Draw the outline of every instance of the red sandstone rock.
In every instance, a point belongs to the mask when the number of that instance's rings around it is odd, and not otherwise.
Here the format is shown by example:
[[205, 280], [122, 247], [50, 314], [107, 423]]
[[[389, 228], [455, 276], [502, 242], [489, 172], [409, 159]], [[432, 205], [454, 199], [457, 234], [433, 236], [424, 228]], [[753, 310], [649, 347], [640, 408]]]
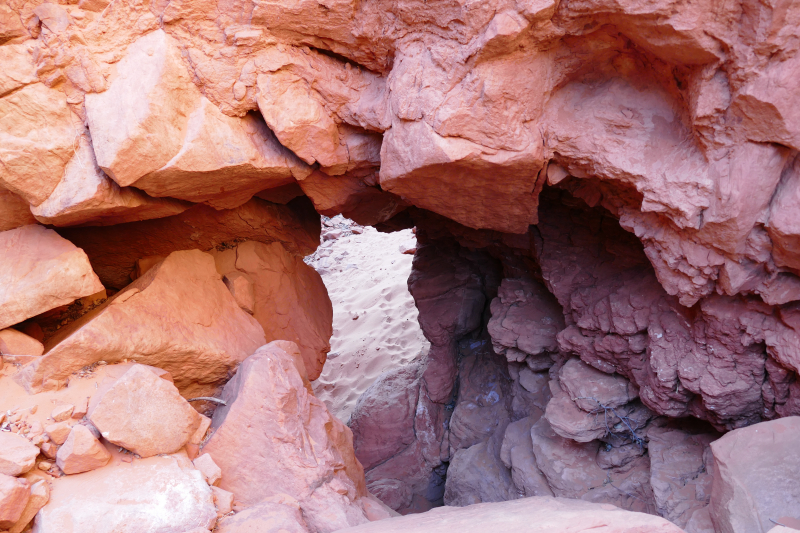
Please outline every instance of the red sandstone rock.
[[53, 420], [57, 422], [61, 422], [66, 420], [70, 418], [74, 410], [74, 405], [70, 404], [63, 404], [54, 408], [50, 415]]
[[234, 495], [230, 492], [215, 486], [211, 486], [211, 487], [218, 516], [223, 516], [231, 513], [233, 507]]
[[9, 328], [0, 331], [0, 340], [3, 344], [5, 348], [0, 348], [0, 354], [5, 355], [22, 355], [39, 356], [43, 354], [44, 350], [42, 343], [27, 335], [14, 329]]
[[5, 280], [0, 292], [0, 330], [46, 311], [70, 303], [76, 299], [99, 292], [103, 287], [94, 273], [84, 252], [52, 231], [36, 225], [29, 225], [0, 233], [0, 276]]
[[800, 417], [788, 417], [783, 419], [766, 422], [732, 431], [710, 444], [714, 460], [713, 482], [711, 492], [710, 513], [716, 530], [725, 533], [734, 533], [754, 531], [768, 531], [775, 525], [770, 519], [780, 521], [783, 516], [800, 521], [800, 496], [796, 481], [800, 467], [800, 454], [796, 445], [798, 432], [800, 432]]
[[77, 474], [90, 471], [104, 466], [111, 460], [111, 455], [86, 426], [76, 425], [72, 429], [66, 441], [59, 449], [56, 460], [57, 466], [66, 474]]
[[65, 422], [57, 422], [49, 425], [44, 428], [51, 441], [57, 445], [62, 445], [67, 439], [72, 428], [70, 425]]
[[254, 297], [253, 317], [261, 324], [268, 342], [282, 339], [291, 341], [299, 345], [309, 380], [315, 380], [319, 376], [330, 348], [330, 337], [332, 333], [332, 309], [326, 288], [319, 274], [300, 258], [292, 255], [280, 243], [266, 244], [249, 241], [239, 244], [233, 249], [215, 253], [218, 271], [225, 276], [241, 273], [252, 281]]
[[520, 497], [543, 496], [552, 496], [553, 492], [550, 487], [545, 476], [541, 472], [536, 464], [536, 459], [533, 453], [531, 437], [531, 427], [535, 420], [531, 417], [527, 417], [511, 423], [507, 426], [502, 445], [500, 456], [505, 466], [511, 470], [511, 477]]
[[200, 527], [210, 529], [217, 518], [211, 491], [202, 478], [184, 455], [175, 455], [136, 460], [131, 463], [114, 464], [76, 476], [67, 476], [54, 483], [49, 504], [40, 511], [36, 518], [36, 530], [45, 533], [76, 533], [83, 532], [110, 533], [116, 531], [143, 533], [158, 531], [181, 533]]
[[221, 477], [221, 469], [217, 465], [209, 454], [206, 453], [193, 460], [194, 467], [200, 471], [207, 483], [211, 486], [217, 484]]
[[47, 481], [40, 480], [32, 483], [30, 490], [30, 497], [20, 517], [14, 525], [9, 529], [9, 533], [21, 533], [32, 520], [39, 510], [47, 504], [49, 500], [50, 490]]
[[299, 199], [288, 206], [277, 206], [258, 199], [254, 199], [239, 207], [228, 210], [216, 210], [208, 206], [196, 206], [179, 215], [156, 220], [141, 221], [100, 228], [61, 228], [58, 232], [85, 250], [101, 280], [110, 287], [120, 289], [129, 284], [138, 259], [149, 256], [166, 256], [175, 250], [225, 248], [241, 239], [267, 243], [279, 242], [293, 255], [305, 256], [313, 252], [319, 244], [319, 217], [308, 204]]
[[24, 200], [16, 194], [10, 191], [0, 188], [0, 231], [6, 231], [30, 224], [36, 224], [37, 221], [31, 212], [30, 205]]
[[32, 469], [39, 452], [37, 447], [32, 444], [22, 436], [14, 433], [6, 432], [0, 432], [0, 474], [8, 476], [17, 476], [26, 473]]
[[27, 480], [15, 478], [4, 474], [0, 474], [0, 528], [7, 529], [12, 527], [21, 517], [30, 498], [30, 485]]
[[180, 395], [177, 388], [142, 365], [134, 365], [98, 398], [93, 398], [88, 417], [106, 440], [144, 457], [160, 454], [177, 452], [188, 442], [200, 425], [200, 416]]
[[135, 282], [81, 319], [60, 331], [58, 336], [50, 341], [50, 348], [42, 359], [24, 367], [14, 378], [31, 390], [39, 390], [44, 379], [63, 380], [76, 370], [101, 360], [111, 363], [131, 359], [165, 369], [171, 373], [179, 390], [185, 394], [207, 395], [226, 379], [230, 370], [264, 343], [263, 331], [256, 321], [238, 307], [216, 271], [212, 257], [196, 250], [174, 253]]
[[444, 507], [421, 514], [394, 518], [356, 527], [340, 530], [347, 533], [408, 532], [443, 533], [453, 531], [468, 533], [480, 533], [501, 527], [503, 531], [540, 533], [560, 531], [584, 531], [601, 528], [611, 533], [632, 533], [643, 531], [654, 533], [681, 533], [681, 529], [662, 518], [636, 512], [627, 512], [608, 504], [596, 504], [560, 498], [535, 497], [500, 503], [483, 503], [462, 508]]
[[323, 533], [367, 521], [360, 500], [366, 496], [362, 470], [352, 451], [352, 437], [349, 429], [331, 416], [323, 404], [310, 393], [310, 384], [302, 379], [291, 356], [273, 344], [261, 348], [242, 363], [233, 379], [225, 386], [222, 397], [228, 404], [217, 408], [212, 423], [213, 434], [203, 448], [223, 470], [220, 487], [233, 493], [237, 501], [246, 506], [255, 505], [272, 496], [286, 494], [298, 500], [310, 530]]
[[309, 529], [304, 520], [300, 505], [290, 497], [286, 496], [282, 498], [275, 498], [279, 501], [267, 501], [248, 508], [231, 516], [221, 519], [218, 523], [216, 531], [220, 533], [237, 533], [265, 531], [277, 531], [289, 533], [308, 533]]

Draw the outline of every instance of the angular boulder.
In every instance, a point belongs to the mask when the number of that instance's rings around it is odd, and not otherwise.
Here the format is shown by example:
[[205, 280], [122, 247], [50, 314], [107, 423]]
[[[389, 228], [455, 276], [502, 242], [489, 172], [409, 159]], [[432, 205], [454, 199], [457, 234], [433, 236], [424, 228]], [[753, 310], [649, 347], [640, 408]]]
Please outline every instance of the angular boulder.
[[464, 507], [440, 507], [425, 513], [393, 518], [341, 530], [340, 533], [449, 533], [455, 531], [462, 533], [483, 533], [491, 531], [542, 533], [600, 531], [611, 533], [682, 533], [681, 529], [662, 518], [642, 513], [625, 511], [608, 504], [598, 504], [562, 498], [542, 497], [530, 497], [506, 502], [477, 504]]
[[211, 490], [184, 454], [135, 460], [131, 463], [117, 463], [76, 476], [68, 476], [53, 484], [50, 501], [38, 514], [35, 520], [35, 532], [43, 533], [151, 533], [156, 531], [168, 533], [181, 533], [200, 527], [210, 530], [217, 518]]
[[8, 533], [21, 533], [32, 520], [39, 510], [47, 504], [49, 500], [50, 490], [47, 481], [40, 480], [33, 483], [30, 488], [30, 497], [20, 517], [14, 525], [10, 528]]
[[5, 529], [12, 527], [21, 517], [30, 498], [30, 483], [26, 480], [13, 477], [4, 474], [0, 474], [0, 528]]
[[131, 451], [142, 457], [177, 452], [190, 440], [200, 425], [200, 415], [180, 395], [179, 391], [172, 383], [159, 377], [144, 365], [134, 365], [121, 377], [98, 397], [93, 397], [88, 417], [106, 440]]
[[11, 476], [17, 476], [25, 473], [31, 470], [35, 464], [35, 460], [39, 453], [39, 449], [28, 440], [22, 436], [11, 432], [0, 432], [0, 474]]
[[217, 273], [212, 256], [196, 250], [188, 250], [173, 253], [125, 289], [77, 321], [65, 327], [51, 340], [48, 351], [42, 358], [27, 365], [15, 375], [15, 380], [31, 391], [40, 390], [45, 379], [64, 381], [73, 371], [102, 360], [110, 364], [128, 359], [158, 367], [170, 372], [181, 394], [210, 395], [227, 379], [231, 370], [264, 343], [263, 329], [253, 318], [239, 308]]
[[38, 223], [31, 212], [30, 204], [15, 193], [0, 187], [0, 232], [17, 228], [21, 226]]
[[23, 333], [11, 328], [0, 330], [0, 355], [21, 355], [38, 356], [42, 355], [44, 351], [44, 347], [41, 342]]
[[66, 95], [59, 90], [50, 88], [40, 83], [34, 83], [0, 99], [0, 166], [3, 170], [0, 174], [0, 186], [17, 194], [32, 205], [38, 205], [50, 195], [62, 178], [64, 170], [74, 151], [75, 125], [82, 121], [68, 108]]
[[283, 497], [255, 505], [233, 515], [224, 518], [219, 521], [215, 533], [253, 533], [264, 532], [297, 533], [308, 533], [309, 529], [304, 520], [300, 506], [297, 502], [287, 497]]
[[[320, 375], [330, 348], [332, 329], [333, 309], [327, 290], [319, 274], [299, 257], [293, 256], [279, 243], [266, 244], [248, 241], [237, 245], [235, 249], [214, 253], [219, 272], [231, 280], [238, 274], [244, 274], [251, 281], [254, 295], [253, 316], [262, 326], [267, 342], [283, 339], [294, 342], [299, 346], [309, 379], [313, 381]], [[246, 291], [235, 291], [234, 296], [241, 299]]]
[[221, 488], [230, 491], [243, 506], [253, 506], [273, 496], [285, 494], [297, 499], [310, 530], [324, 533], [368, 521], [360, 500], [367, 496], [363, 471], [354, 455], [350, 430], [330, 414], [322, 403], [311, 394], [310, 383], [302, 378], [292, 357], [273, 343], [261, 348], [241, 364], [235, 376], [224, 388], [222, 398], [228, 405], [218, 407], [212, 420], [212, 435], [201, 451], [210, 455], [222, 470]]
[[79, 298], [91, 295], [104, 289], [93, 270], [85, 253], [53, 231], [37, 225], [28, 225], [0, 233], [0, 279], [4, 280], [0, 288], [0, 329], [4, 329], [29, 318], [59, 306], [68, 304]]
[[714, 469], [709, 510], [716, 530], [720, 533], [766, 532], [776, 525], [771, 520], [782, 522], [781, 518], [800, 520], [800, 457], [800, 448], [797, 444], [800, 438], [800, 417], [792, 416], [733, 430], [711, 444], [714, 463]]
[[40, 204], [30, 209], [33, 216], [42, 223], [58, 226], [69, 226], [81, 224], [98, 225], [107, 225], [172, 216], [187, 210], [192, 204], [171, 199], [162, 199], [152, 198], [136, 189], [128, 187], [120, 187], [98, 167], [90, 140], [87, 135], [81, 135], [76, 153], [67, 165], [62, 180], [48, 197]]
[[65, 442], [59, 449], [56, 456], [56, 465], [66, 474], [77, 474], [90, 471], [104, 466], [111, 460], [111, 455], [86, 426], [80, 424], [73, 427]]

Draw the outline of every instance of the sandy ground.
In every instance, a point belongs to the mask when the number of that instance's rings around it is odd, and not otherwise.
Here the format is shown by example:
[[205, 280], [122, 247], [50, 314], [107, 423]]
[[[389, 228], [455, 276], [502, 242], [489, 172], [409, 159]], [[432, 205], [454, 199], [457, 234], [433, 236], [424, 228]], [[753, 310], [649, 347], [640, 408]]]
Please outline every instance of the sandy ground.
[[333, 306], [333, 336], [331, 340], [331, 350], [321, 376], [313, 384], [315, 393], [341, 421], [347, 422], [358, 398], [383, 372], [406, 364], [428, 351], [429, 344], [422, 334], [417, 319], [418, 313], [407, 287], [413, 256], [401, 253], [400, 246], [415, 247], [415, 239], [411, 229], [389, 234], [381, 233], [370, 227], [363, 227], [363, 234], [351, 234], [352, 223], [341, 217], [336, 217], [330, 221], [335, 225], [322, 233], [337, 234], [341, 229], [342, 237], [326, 241], [306, 261], [320, 273], [328, 290]]

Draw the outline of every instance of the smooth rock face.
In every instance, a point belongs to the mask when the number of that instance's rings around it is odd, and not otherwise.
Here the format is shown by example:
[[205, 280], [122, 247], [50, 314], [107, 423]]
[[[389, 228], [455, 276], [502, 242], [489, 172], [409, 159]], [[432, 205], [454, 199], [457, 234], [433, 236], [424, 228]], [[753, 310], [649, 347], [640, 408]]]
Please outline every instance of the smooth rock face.
[[0, 342], [2, 342], [4, 347], [0, 347], [0, 354], [5, 355], [22, 355], [39, 356], [43, 354], [44, 350], [42, 343], [27, 335], [14, 329], [9, 328], [0, 331]]
[[0, 164], [2, 168], [0, 175], [0, 186], [17, 194], [33, 205], [38, 205], [48, 197], [61, 180], [66, 164], [72, 156], [74, 143], [76, 139], [75, 125], [81, 122], [69, 109], [64, 92], [49, 88], [40, 83], [34, 83], [0, 99]]
[[96, 469], [104, 466], [111, 460], [111, 455], [86, 426], [78, 424], [73, 427], [66, 441], [59, 449], [56, 458], [56, 464], [66, 474], [78, 474]]
[[200, 415], [180, 395], [177, 388], [142, 365], [134, 365], [98, 398], [93, 398], [88, 417], [106, 440], [131, 451], [142, 457], [177, 452], [188, 442], [200, 425]]
[[42, 480], [32, 483], [30, 490], [30, 497], [20, 517], [14, 525], [9, 529], [9, 533], [21, 533], [32, 520], [41, 508], [48, 503], [50, 495], [50, 490], [46, 481]]
[[231, 370], [264, 343], [263, 331], [254, 319], [239, 308], [217, 273], [212, 256], [196, 250], [174, 253], [105, 303], [69, 326], [62, 329], [43, 358], [26, 366], [14, 378], [30, 390], [38, 390], [45, 379], [62, 380], [78, 369], [101, 360], [111, 363], [129, 359], [161, 368], [171, 373], [177, 387], [184, 394], [206, 395], [212, 393], [225, 380]]
[[302, 514], [300, 505], [289, 497], [275, 498], [276, 502], [268, 501], [255, 505], [233, 515], [220, 520], [215, 531], [219, 533], [254, 533], [274, 531], [284, 533], [305, 533], [309, 531]]
[[0, 474], [0, 527], [6, 529], [14, 525], [21, 517], [30, 498], [30, 485], [27, 480], [15, 478], [4, 474]]
[[597, 504], [560, 498], [533, 497], [499, 503], [483, 503], [460, 508], [446, 507], [435, 509], [423, 514], [394, 518], [356, 527], [340, 530], [347, 533], [410, 532], [443, 533], [453, 531], [468, 533], [480, 533], [488, 531], [528, 532], [585, 531], [596, 529], [613, 533], [636, 533], [645, 531], [655, 533], [681, 533], [681, 529], [662, 518], [640, 513], [625, 511], [608, 504]]
[[241, 364], [236, 374], [223, 390], [222, 397], [228, 404], [217, 408], [212, 423], [213, 433], [201, 451], [209, 454], [222, 470], [221, 488], [234, 493], [236, 500], [247, 506], [253, 506], [272, 496], [287, 494], [298, 501], [310, 530], [324, 533], [368, 521], [358, 500], [366, 496], [362, 469], [352, 452], [352, 435], [349, 429], [331, 415], [320, 401], [311, 394], [310, 384], [301, 377], [291, 356], [274, 343], [263, 347]]
[[38, 223], [31, 212], [30, 204], [22, 198], [16, 194], [6, 189], [0, 188], [0, 231], [5, 231], [17, 228], [21, 226]]
[[710, 511], [716, 530], [725, 533], [769, 531], [775, 525], [770, 519], [780, 521], [784, 517], [800, 521], [800, 489], [796, 481], [800, 471], [800, 451], [797, 447], [797, 439], [800, 432], [800, 417], [792, 416], [735, 430], [725, 435], [711, 444], [714, 466]]
[[309, 380], [313, 381], [319, 376], [330, 348], [330, 338], [332, 334], [332, 306], [325, 286], [319, 274], [300, 258], [292, 255], [279, 243], [266, 244], [249, 241], [237, 245], [235, 249], [215, 254], [219, 272], [226, 277], [239, 273], [252, 280], [254, 299], [252, 315], [262, 326], [267, 341], [288, 340], [297, 344], [300, 348]]
[[34, 467], [35, 460], [39, 453], [38, 448], [25, 438], [15, 433], [7, 432], [0, 432], [0, 474], [8, 476], [17, 476], [26, 473]]
[[183, 533], [198, 527], [210, 529], [217, 518], [211, 491], [199, 472], [193, 469], [185, 455], [176, 455], [150, 458], [112, 465], [76, 476], [67, 476], [54, 485], [49, 504], [40, 511], [35, 520], [34, 531], [38, 533], [76, 533], [90, 531], [100, 533], [151, 533], [158, 530], [167, 533]]
[[29, 225], [0, 233], [0, 277], [5, 281], [0, 288], [0, 329], [6, 328], [43, 312], [103, 290], [102, 284], [94, 273], [84, 252], [51, 230], [37, 225]]

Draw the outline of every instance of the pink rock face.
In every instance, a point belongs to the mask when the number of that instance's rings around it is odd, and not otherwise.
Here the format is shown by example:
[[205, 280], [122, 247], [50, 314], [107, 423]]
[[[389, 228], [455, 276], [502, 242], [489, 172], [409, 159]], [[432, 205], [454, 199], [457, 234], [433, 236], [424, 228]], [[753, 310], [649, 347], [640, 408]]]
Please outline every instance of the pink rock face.
[[93, 398], [88, 417], [105, 439], [142, 457], [177, 452], [188, 442], [200, 425], [200, 416], [180, 395], [177, 388], [142, 365], [134, 365], [98, 398]]
[[211, 491], [199, 472], [193, 469], [185, 455], [176, 455], [135, 460], [131, 463], [114, 464], [76, 476], [66, 476], [53, 485], [49, 504], [40, 511], [36, 518], [36, 531], [43, 533], [75, 533], [92, 531], [98, 533], [146, 533], [156, 531], [168, 533], [183, 533], [199, 527], [209, 531], [217, 518]]
[[64, 380], [74, 371], [101, 360], [111, 363], [129, 359], [161, 368], [171, 373], [179, 390], [184, 394], [211, 395], [227, 377], [230, 370], [264, 343], [263, 330], [252, 317], [240, 309], [221, 280], [210, 255], [194, 250], [173, 253], [162, 262], [104, 304], [60, 332], [43, 358], [30, 364], [14, 377], [31, 390], [38, 390], [44, 379]]
[[0, 233], [0, 277], [5, 281], [0, 289], [0, 329], [4, 329], [43, 312], [101, 291], [103, 287], [93, 270], [85, 253], [68, 241], [58, 236], [55, 232], [36, 225], [29, 225]]
[[300, 507], [296, 501], [285, 501], [284, 503], [274, 502], [264, 502], [222, 519], [218, 523], [216, 531], [220, 533], [239, 533], [265, 531], [277, 531], [289, 533], [308, 533], [309, 529], [304, 520]]
[[468, 533], [480, 533], [492, 530], [502, 524], [503, 531], [541, 533], [559, 531], [583, 531], [601, 528], [611, 533], [637, 533], [641, 531], [656, 533], [681, 533], [681, 529], [662, 518], [636, 512], [625, 511], [608, 504], [597, 504], [560, 498], [533, 497], [499, 503], [483, 503], [464, 508], [446, 507], [436, 509], [424, 514], [394, 518], [356, 527], [340, 530], [347, 533], [391, 533], [410, 532], [443, 533], [453, 531]]
[[0, 474], [8, 476], [17, 476], [25, 473], [31, 470], [34, 466], [35, 460], [39, 453], [38, 448], [25, 438], [15, 433], [7, 432], [0, 432]]
[[0, 526], [4, 529], [11, 528], [21, 517], [30, 498], [30, 485], [27, 480], [15, 478], [4, 474], [0, 474]]
[[[243, 275], [252, 281], [254, 303], [251, 315], [262, 325], [267, 341], [290, 340], [299, 346], [309, 379], [314, 380], [318, 378], [330, 349], [330, 337], [332, 333], [332, 306], [325, 286], [319, 274], [300, 258], [292, 255], [280, 243], [266, 244], [249, 241], [237, 245], [234, 249], [215, 254], [218, 271], [224, 276]], [[248, 298], [242, 293], [241, 298]]]
[[287, 494], [298, 501], [310, 530], [324, 533], [367, 521], [360, 501], [366, 494], [362, 469], [352, 452], [352, 436], [349, 429], [330, 415], [324, 405], [310, 393], [310, 384], [301, 377], [291, 356], [273, 344], [261, 348], [242, 363], [233, 379], [225, 386], [222, 397], [228, 404], [218, 408], [213, 417], [212, 435], [203, 448], [223, 470], [220, 487], [233, 493], [244, 506], [253, 506], [272, 496]]
[[5, 355], [22, 355], [39, 356], [43, 354], [44, 350], [42, 343], [31, 337], [14, 329], [9, 328], [0, 331], [0, 340], [3, 344], [5, 348], [0, 348], [0, 354]]
[[30, 205], [26, 201], [16, 194], [8, 190], [0, 188], [0, 231], [5, 231], [17, 228], [21, 226], [38, 223], [31, 212]]
[[21, 533], [30, 523], [41, 508], [49, 502], [50, 490], [47, 482], [43, 480], [39, 480], [32, 484], [30, 490], [30, 497], [20, 517], [14, 525], [9, 529], [9, 533]]
[[796, 481], [800, 467], [800, 455], [796, 446], [797, 436], [800, 431], [800, 417], [792, 416], [783, 419], [760, 423], [730, 432], [711, 444], [714, 463], [713, 482], [711, 492], [710, 512], [716, 530], [725, 533], [736, 533], [748, 531], [768, 531], [775, 525], [770, 519], [780, 522], [782, 517], [800, 521], [800, 493]]
[[193, 460], [193, 464], [202, 474], [207, 483], [211, 486], [217, 484], [221, 477], [221, 470], [217, 464], [213, 460], [209, 454], [204, 454]]
[[106, 465], [111, 460], [111, 455], [86, 426], [76, 425], [72, 429], [66, 441], [59, 449], [56, 458], [56, 465], [66, 474], [78, 474], [97, 469]]

